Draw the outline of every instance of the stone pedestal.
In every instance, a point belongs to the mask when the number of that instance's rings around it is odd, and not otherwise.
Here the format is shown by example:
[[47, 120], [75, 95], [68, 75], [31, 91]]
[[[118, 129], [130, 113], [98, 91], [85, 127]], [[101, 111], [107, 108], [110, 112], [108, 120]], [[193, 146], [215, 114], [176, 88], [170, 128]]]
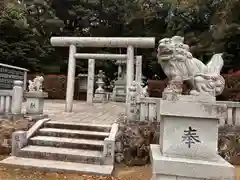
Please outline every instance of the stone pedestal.
[[32, 114], [34, 115], [43, 114], [44, 102], [44, 98], [48, 97], [48, 93], [44, 92], [27, 92], [25, 93], [26, 101], [26, 114]]
[[219, 180], [228, 179], [235, 180], [235, 172], [234, 167], [226, 161], [221, 157], [217, 155], [216, 161], [197, 160], [188, 158], [167, 157], [162, 154], [160, 150], [160, 145], [151, 145], [150, 149], [151, 153], [152, 173], [152, 180], [208, 180], [212, 180], [214, 179]]
[[88, 74], [78, 74], [77, 78], [78, 80], [78, 91], [83, 92], [87, 92], [87, 84]]
[[106, 95], [106, 93], [95, 93], [93, 101], [96, 103], [103, 103], [107, 101], [106, 98], [107, 100]]
[[219, 156], [217, 151], [218, 131], [218, 122], [220, 118], [226, 114], [226, 106], [222, 105], [217, 105], [213, 98], [212, 100], [211, 97], [207, 103], [207, 98], [192, 96], [182, 96], [176, 101], [161, 100], [160, 103], [159, 115], [161, 120], [159, 145], [151, 145], [151, 159], [153, 171], [153, 175], [152, 180], [162, 180], [166, 179], [171, 180], [188, 180], [219, 179], [234, 179], [235, 172], [234, 167]]
[[112, 95], [112, 100], [118, 102], [125, 102], [126, 100], [126, 80], [122, 79], [118, 80], [115, 83], [115, 84]]

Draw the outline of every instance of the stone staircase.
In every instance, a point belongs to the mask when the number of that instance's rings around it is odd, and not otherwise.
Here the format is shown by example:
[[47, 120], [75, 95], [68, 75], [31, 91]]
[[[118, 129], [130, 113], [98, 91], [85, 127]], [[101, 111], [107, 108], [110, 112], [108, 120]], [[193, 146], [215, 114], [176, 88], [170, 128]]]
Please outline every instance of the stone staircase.
[[68, 171], [91, 174], [108, 175], [112, 173], [114, 165], [110, 159], [110, 163], [106, 160], [107, 156], [103, 149], [106, 148], [106, 144], [105, 140], [111, 136], [112, 125], [99, 125], [83, 124], [70, 122], [50, 121], [44, 123], [27, 139], [27, 143], [17, 151], [15, 155], [1, 161], [1, 164], [8, 165], [13, 165], [28, 168], [39, 168], [43, 170], [61, 172]]

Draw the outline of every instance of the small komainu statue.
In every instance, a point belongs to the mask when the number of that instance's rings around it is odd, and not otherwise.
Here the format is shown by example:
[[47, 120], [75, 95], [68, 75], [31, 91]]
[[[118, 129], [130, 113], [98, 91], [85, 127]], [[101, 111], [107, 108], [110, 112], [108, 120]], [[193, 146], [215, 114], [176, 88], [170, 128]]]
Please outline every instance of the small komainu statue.
[[42, 86], [44, 79], [42, 76], [35, 76], [37, 77], [32, 80], [34, 81], [29, 80], [29, 87], [28, 85], [29, 92], [37, 92], [35, 91], [39, 92], [43, 92], [42, 87]]
[[145, 87], [141, 87], [141, 89], [140, 96], [143, 97], [149, 97], [148, 90], [148, 86], [146, 85]]
[[199, 60], [193, 57], [189, 50], [189, 46], [186, 44], [184, 44], [184, 38], [179, 36], [175, 36], [171, 38], [165, 38], [159, 41], [158, 52], [157, 58], [169, 80], [168, 86], [166, 87], [164, 91], [170, 92], [174, 94], [182, 94], [182, 86], [184, 81], [189, 81], [192, 87], [190, 94], [195, 96], [204, 95], [216, 96], [221, 94], [224, 89], [225, 84], [225, 80], [220, 74], [223, 64], [222, 54], [215, 54], [211, 59], [206, 65]]

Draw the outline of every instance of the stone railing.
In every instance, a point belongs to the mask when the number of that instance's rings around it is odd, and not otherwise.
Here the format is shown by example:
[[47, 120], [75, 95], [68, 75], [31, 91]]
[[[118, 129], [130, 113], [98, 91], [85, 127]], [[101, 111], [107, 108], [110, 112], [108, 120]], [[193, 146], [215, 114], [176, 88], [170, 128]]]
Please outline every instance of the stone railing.
[[[159, 102], [159, 98], [147, 97], [143, 98], [139, 98], [141, 99], [137, 102], [137, 120], [144, 121], [157, 121], [157, 102]], [[240, 102], [224, 101], [217, 101], [218, 104], [226, 104], [228, 109], [227, 118], [222, 120], [220, 120], [219, 125], [226, 125], [224, 124], [231, 125], [240, 125]]]
[[22, 109], [23, 95], [23, 82], [21, 81], [14, 81], [14, 85], [12, 90], [0, 90], [0, 115], [7, 115], [12, 114], [16, 115], [17, 114], [21, 114]]
[[147, 120], [148, 121], [157, 121], [157, 105], [156, 105], [158, 100], [160, 99], [158, 98], [147, 97], [143, 98], [140, 98], [140, 101], [136, 103], [138, 104], [137, 106], [139, 110], [138, 111], [139, 116], [138, 114], [137, 118], [138, 116], [138, 120], [143, 121]]
[[7, 113], [11, 112], [12, 95], [12, 90], [0, 90], [0, 114], [9, 114]]
[[220, 121], [220, 125], [226, 125], [224, 124], [231, 125], [240, 125], [240, 102], [226, 101], [218, 101], [219, 104], [226, 104], [228, 109], [227, 118], [224, 120]]

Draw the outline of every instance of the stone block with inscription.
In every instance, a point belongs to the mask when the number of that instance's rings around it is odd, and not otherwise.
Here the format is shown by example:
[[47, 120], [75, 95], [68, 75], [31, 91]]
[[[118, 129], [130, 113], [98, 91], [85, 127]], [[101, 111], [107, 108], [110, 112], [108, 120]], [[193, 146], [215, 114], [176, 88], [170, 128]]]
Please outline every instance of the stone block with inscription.
[[17, 131], [13, 133], [12, 136], [12, 151], [11, 155], [13, 156], [17, 156], [21, 148], [24, 148], [22, 147], [26, 146], [27, 142], [27, 132], [25, 131]]
[[202, 159], [212, 159], [216, 156], [217, 152], [218, 126], [218, 120], [220, 114], [226, 113], [226, 106], [209, 103], [196, 102], [182, 101], [171, 101], [161, 100], [160, 105], [160, 113], [161, 119], [160, 142], [162, 153], [167, 156], [177, 156], [189, 158]]
[[211, 98], [207, 100], [207, 98], [201, 97], [183, 96], [176, 101], [159, 100], [160, 105], [158, 110], [161, 121], [159, 145], [151, 145], [151, 159], [153, 167], [153, 180], [166, 179], [174, 179], [174, 180], [183, 178], [187, 179], [191, 178], [196, 180], [201, 179], [215, 179], [234, 178], [234, 167], [219, 156], [217, 151], [218, 133], [218, 123], [219, 119], [227, 115], [227, 107], [224, 105], [219, 105]]
[[126, 81], [124, 80], [119, 80], [115, 82], [115, 88], [114, 86], [112, 97], [113, 101], [120, 102], [125, 102], [126, 98]]
[[26, 114], [43, 114], [44, 102], [44, 98], [47, 98], [48, 97], [48, 93], [44, 92], [40, 92], [34, 91], [36, 92], [25, 92], [24, 96], [26, 97]]

